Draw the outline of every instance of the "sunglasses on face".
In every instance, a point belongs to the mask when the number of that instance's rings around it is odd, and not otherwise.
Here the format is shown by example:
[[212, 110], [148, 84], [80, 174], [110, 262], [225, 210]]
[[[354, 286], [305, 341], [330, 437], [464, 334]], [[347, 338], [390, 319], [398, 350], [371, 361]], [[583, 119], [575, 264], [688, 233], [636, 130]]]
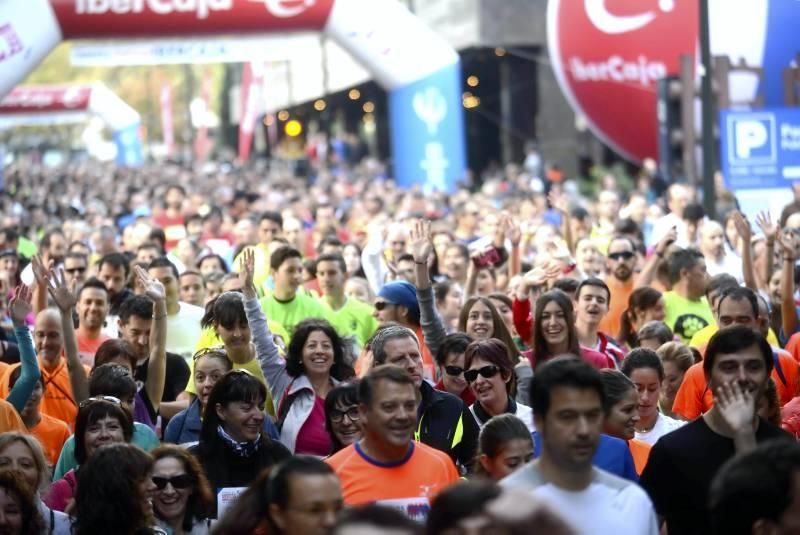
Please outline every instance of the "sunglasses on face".
[[379, 311], [383, 310], [389, 306], [395, 306], [391, 303], [380, 301], [374, 303], [374, 308]]
[[496, 365], [488, 365], [478, 369], [471, 369], [464, 372], [464, 377], [468, 383], [472, 383], [477, 380], [479, 374], [483, 377], [488, 379], [495, 376], [500, 370]]
[[447, 375], [452, 376], [458, 376], [465, 372], [464, 368], [457, 366], [445, 366], [445, 371]]
[[174, 489], [182, 489], [189, 488], [193, 483], [193, 478], [188, 474], [183, 474], [167, 478], [155, 476], [151, 478], [158, 490], [164, 490], [168, 484], [171, 484]]
[[75, 267], [73, 268], [64, 268], [65, 272], [70, 274], [83, 273], [87, 270], [86, 269], [85, 267]]
[[344, 411], [335, 409], [331, 411], [330, 415], [331, 421], [335, 423], [339, 423], [343, 421], [345, 414], [351, 422], [357, 422], [360, 418], [358, 407], [352, 407]]
[[624, 260], [628, 260], [634, 257], [634, 253], [625, 251], [626, 252], [621, 252], [609, 253], [608, 258], [615, 261]]

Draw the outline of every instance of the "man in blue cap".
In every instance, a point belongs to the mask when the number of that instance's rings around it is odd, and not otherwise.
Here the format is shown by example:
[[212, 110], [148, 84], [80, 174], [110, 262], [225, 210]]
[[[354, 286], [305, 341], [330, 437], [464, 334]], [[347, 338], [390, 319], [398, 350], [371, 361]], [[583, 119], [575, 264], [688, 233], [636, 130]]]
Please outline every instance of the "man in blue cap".
[[426, 380], [435, 381], [435, 368], [434, 361], [428, 348], [425, 344], [420, 321], [420, 311], [417, 299], [415, 286], [404, 280], [391, 282], [384, 285], [379, 292], [374, 304], [374, 316], [381, 325], [392, 322], [408, 328], [415, 333], [420, 343], [423, 361], [423, 369]]

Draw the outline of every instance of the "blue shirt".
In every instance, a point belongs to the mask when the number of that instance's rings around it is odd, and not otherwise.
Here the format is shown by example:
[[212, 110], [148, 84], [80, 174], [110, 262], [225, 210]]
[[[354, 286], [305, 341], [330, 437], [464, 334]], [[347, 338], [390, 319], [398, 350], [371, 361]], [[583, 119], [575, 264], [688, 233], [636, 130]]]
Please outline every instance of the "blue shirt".
[[[164, 442], [182, 445], [190, 445], [199, 441], [200, 432], [202, 424], [201, 418], [199, 401], [195, 399], [186, 410], [180, 412], [173, 417], [168, 424], [164, 436]], [[279, 441], [279, 434], [269, 415], [264, 418], [263, 429], [264, 433], [275, 441]]]
[[[598, 446], [593, 458], [593, 465], [625, 479], [638, 483], [638, 479], [632, 455], [626, 442], [621, 439], [603, 434], [601, 434]], [[534, 444], [534, 457], [539, 457], [541, 453], [542, 443], [538, 432], [532, 433]]]

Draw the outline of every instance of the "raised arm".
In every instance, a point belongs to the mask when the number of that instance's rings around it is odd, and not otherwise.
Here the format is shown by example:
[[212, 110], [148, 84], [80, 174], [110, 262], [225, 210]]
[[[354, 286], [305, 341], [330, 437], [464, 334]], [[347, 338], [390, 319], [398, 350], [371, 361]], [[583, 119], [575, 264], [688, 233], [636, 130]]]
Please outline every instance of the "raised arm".
[[764, 262], [764, 269], [761, 275], [764, 286], [768, 285], [774, 270], [774, 261], [775, 243], [779, 230], [778, 225], [772, 221], [769, 211], [761, 211], [756, 218], [756, 222], [762, 231], [766, 239], [766, 262]]
[[782, 251], [783, 261], [783, 265], [781, 281], [781, 294], [782, 298], [781, 303], [783, 336], [788, 340], [795, 332], [798, 321], [794, 296], [794, 272], [796, 257], [796, 253], [794, 244], [795, 240], [792, 236], [784, 231], [779, 233], [778, 242]]
[[54, 263], [51, 261], [48, 262], [48, 266], [46, 269], [44, 263], [39, 256], [34, 256], [31, 261], [31, 267], [34, 275], [35, 281], [32, 294], [33, 314], [37, 314], [42, 310], [47, 309], [47, 297], [48, 293], [47, 286], [47, 271], [54, 269]]
[[164, 392], [166, 377], [166, 360], [167, 314], [165, 289], [162, 283], [156, 279], [151, 277], [139, 266], [135, 266], [135, 272], [139, 283], [149, 298], [153, 300], [152, 328], [150, 334], [150, 352], [147, 371], [147, 378], [144, 387], [151, 405], [155, 411], [159, 412], [162, 397]]
[[509, 214], [505, 213], [502, 218], [502, 223], [506, 236], [510, 242], [511, 248], [507, 265], [508, 269], [508, 278], [509, 282], [515, 276], [521, 273], [521, 257], [520, 246], [522, 235], [519, 225], [513, 220]]
[[242, 289], [245, 300], [244, 306], [253, 341], [256, 348], [256, 356], [269, 386], [273, 399], [280, 400], [286, 387], [290, 384], [291, 379], [286, 372], [286, 361], [280, 354], [268, 326], [267, 319], [259, 303], [257, 294], [253, 281], [254, 267], [255, 263], [253, 250], [248, 248], [243, 253], [240, 259], [239, 278], [242, 283]]
[[653, 255], [648, 258], [642, 270], [636, 279], [634, 284], [635, 288], [650, 286], [654, 279], [657, 271], [658, 263], [663, 259], [665, 254], [668, 249], [677, 239], [677, 227], [672, 227], [660, 241], [656, 244]]
[[552, 191], [548, 195], [548, 200], [553, 208], [558, 211], [561, 217], [561, 228], [564, 239], [571, 255], [575, 255], [575, 245], [570, 223], [569, 210], [569, 203], [567, 198], [563, 193], [559, 195]]
[[425, 344], [434, 356], [447, 334], [443, 322], [436, 309], [434, 295], [430, 279], [428, 262], [433, 252], [433, 246], [430, 229], [430, 222], [421, 220], [415, 223], [409, 234], [409, 242], [415, 264], [416, 286], [417, 299], [420, 307], [420, 322], [425, 340]]
[[75, 294], [75, 283], [73, 282], [72, 288], [67, 288], [63, 268], [59, 268], [58, 273], [50, 271], [48, 277], [48, 291], [55, 302], [60, 312], [63, 339], [69, 377], [76, 403], [80, 403], [89, 397], [88, 382], [86, 372], [79, 358], [77, 342], [73, 322], [73, 311], [77, 301]]
[[738, 233], [742, 240], [742, 267], [745, 286], [756, 292], [758, 291], [758, 285], [756, 281], [752, 255], [752, 230], [750, 224], [739, 211], [733, 213], [733, 220]]
[[15, 288], [13, 296], [9, 303], [9, 312], [12, 320], [20, 354], [21, 366], [21, 375], [9, 393], [7, 399], [19, 413], [23, 410], [41, 375], [30, 332], [26, 324], [26, 319], [32, 308], [31, 302], [32, 298], [32, 292], [25, 284], [21, 284]]

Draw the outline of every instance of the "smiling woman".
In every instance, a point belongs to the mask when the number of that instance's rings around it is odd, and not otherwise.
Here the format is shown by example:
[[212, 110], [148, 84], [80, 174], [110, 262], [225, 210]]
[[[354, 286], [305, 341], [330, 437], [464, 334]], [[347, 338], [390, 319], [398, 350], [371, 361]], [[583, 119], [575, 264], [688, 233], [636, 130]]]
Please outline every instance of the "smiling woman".
[[173, 535], [208, 533], [209, 522], [206, 518], [213, 505], [213, 495], [208, 481], [198, 462], [186, 449], [171, 445], [164, 445], [151, 452], [155, 461], [151, 478], [156, 488], [153, 498], [153, 507], [160, 526], [170, 529]]

